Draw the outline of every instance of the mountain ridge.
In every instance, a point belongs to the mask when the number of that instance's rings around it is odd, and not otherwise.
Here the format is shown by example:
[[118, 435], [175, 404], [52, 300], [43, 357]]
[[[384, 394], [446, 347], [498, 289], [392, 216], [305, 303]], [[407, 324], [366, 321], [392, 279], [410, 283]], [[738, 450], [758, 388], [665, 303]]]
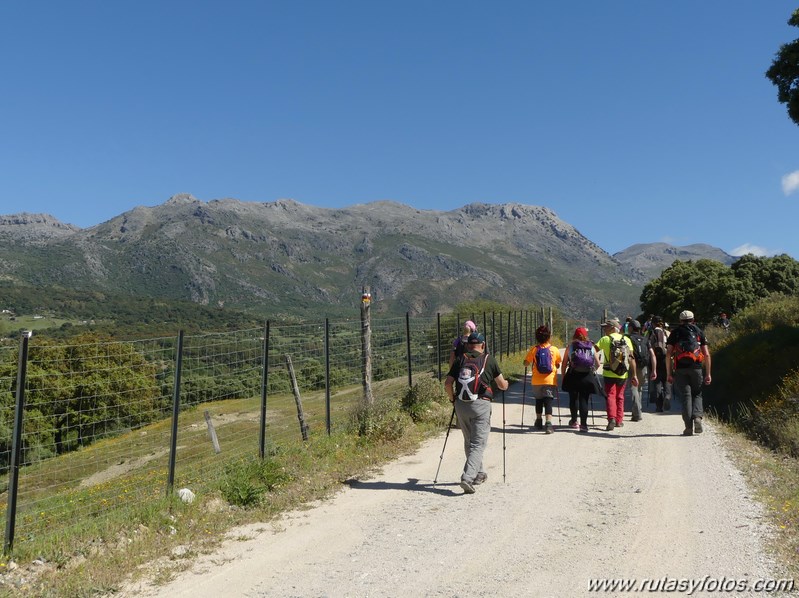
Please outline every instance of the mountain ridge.
[[38, 284], [58, 284], [73, 288], [125, 291], [131, 294], [190, 300], [204, 305], [233, 306], [261, 313], [297, 313], [322, 310], [348, 314], [356, 306], [362, 286], [371, 287], [377, 313], [430, 313], [445, 311], [466, 300], [488, 298], [512, 305], [549, 304], [579, 316], [595, 315], [608, 308], [622, 314], [635, 311], [642, 286], [651, 276], [634, 265], [630, 255], [611, 256], [549, 208], [516, 203], [496, 204], [472, 203], [451, 211], [421, 210], [393, 201], [379, 201], [342, 208], [320, 208], [285, 199], [269, 202], [244, 202], [229, 198], [202, 201], [189, 194], [179, 194], [154, 207], [138, 206], [98, 225], [83, 229], [65, 224], [48, 215], [0, 215], [0, 279]]

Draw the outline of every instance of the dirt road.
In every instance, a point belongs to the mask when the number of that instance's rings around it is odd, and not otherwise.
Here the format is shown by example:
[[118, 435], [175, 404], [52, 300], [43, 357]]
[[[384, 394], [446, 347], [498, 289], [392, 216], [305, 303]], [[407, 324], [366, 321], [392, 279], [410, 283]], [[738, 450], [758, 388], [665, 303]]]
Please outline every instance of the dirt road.
[[[742, 477], [728, 459], [711, 422], [700, 436], [681, 437], [683, 426], [676, 404], [670, 414], [647, 413], [642, 422], [630, 422], [610, 433], [604, 432], [604, 410], [599, 408], [588, 436], [567, 428], [568, 398], [561, 396], [562, 424], [552, 436], [530, 430], [534, 412], [527, 403], [521, 428], [521, 384], [514, 385], [506, 394], [503, 466], [503, 403], [494, 402], [491, 436], [485, 462], [490, 479], [472, 495], [464, 495], [458, 484], [464, 459], [460, 430], [451, 430], [437, 483], [433, 484], [445, 434], [425, 444], [416, 454], [392, 463], [371, 478], [357, 481], [330, 500], [285, 516], [278, 521], [234, 530], [219, 552], [199, 559], [193, 569], [166, 586], [156, 587], [143, 583], [127, 589], [123, 595], [203, 598], [225, 596], [269, 597], [496, 596], [588, 596], [591, 579], [659, 580], [664, 584], [705, 582], [705, 590], [734, 579], [751, 585], [761, 579], [781, 577], [763, 550], [768, 534], [759, 505], [753, 502]], [[604, 595], [631, 595], [636, 592], [606, 591]], [[693, 596], [720, 595], [699, 589]], [[749, 591], [734, 595], [765, 595]]]

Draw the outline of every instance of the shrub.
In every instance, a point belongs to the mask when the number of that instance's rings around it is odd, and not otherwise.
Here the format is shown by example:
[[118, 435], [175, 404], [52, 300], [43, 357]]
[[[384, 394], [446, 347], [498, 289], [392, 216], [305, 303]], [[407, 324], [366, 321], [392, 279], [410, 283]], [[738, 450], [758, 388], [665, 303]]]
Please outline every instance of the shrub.
[[448, 398], [441, 383], [436, 378], [420, 378], [405, 393], [402, 399], [402, 407], [410, 416], [414, 422], [428, 422], [445, 424], [450, 410]]
[[266, 492], [290, 481], [291, 477], [277, 461], [252, 458], [235, 461], [226, 465], [219, 487], [224, 498], [231, 504], [244, 507], [259, 505]]
[[408, 424], [408, 417], [400, 408], [400, 402], [396, 399], [378, 399], [371, 405], [362, 405], [356, 409], [354, 417], [358, 435], [371, 440], [392, 441], [401, 438], [405, 431]]
[[708, 401], [708, 409], [741, 428], [752, 438], [768, 447], [795, 456], [799, 456], [799, 371], [795, 370], [799, 358], [799, 298], [776, 295], [769, 298], [737, 314], [730, 332], [716, 347], [711, 343], [713, 371], [713, 382], [705, 391]]

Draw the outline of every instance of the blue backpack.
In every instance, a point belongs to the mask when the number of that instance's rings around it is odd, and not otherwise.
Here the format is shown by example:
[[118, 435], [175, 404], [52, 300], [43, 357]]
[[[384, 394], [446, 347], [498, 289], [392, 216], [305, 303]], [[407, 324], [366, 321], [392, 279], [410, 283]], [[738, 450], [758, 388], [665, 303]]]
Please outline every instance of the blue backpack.
[[535, 356], [535, 364], [539, 373], [544, 374], [549, 374], [553, 372], [552, 355], [549, 346], [545, 347], [539, 346], [536, 351]]

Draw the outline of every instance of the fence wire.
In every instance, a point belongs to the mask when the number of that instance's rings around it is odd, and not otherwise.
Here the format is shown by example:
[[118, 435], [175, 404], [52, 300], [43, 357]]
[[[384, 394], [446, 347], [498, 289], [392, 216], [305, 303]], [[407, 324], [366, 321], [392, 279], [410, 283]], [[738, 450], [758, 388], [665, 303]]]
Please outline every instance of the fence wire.
[[[363, 396], [362, 322], [355, 320], [299, 324], [271, 324], [261, 328], [184, 337], [179, 393], [176, 393], [178, 338], [157, 338], [137, 341], [60, 344], [35, 337], [30, 343], [24, 391], [21, 464], [17, 496], [15, 541], [55, 536], [67, 526], [102, 527], [103, 518], [132, 505], [143, 505], [167, 494], [174, 442], [174, 489], [211, 490], [217, 485], [225, 465], [235, 459], [258, 456], [263, 431], [267, 453], [300, 441], [303, 432], [312, 435], [347, 429]], [[452, 342], [466, 319], [473, 319], [497, 358], [529, 348], [535, 327], [545, 320], [542, 312], [514, 312], [371, 319], [372, 380], [378, 385], [384, 381], [412, 382], [416, 376], [446, 376]], [[19, 348], [0, 346], [0, 419], [0, 483], [8, 490]], [[569, 339], [574, 326], [594, 323], [561, 320], [555, 333]], [[7, 518], [8, 491], [0, 495], [0, 517]], [[266, 421], [262, 425], [261, 414], [265, 405]]]

